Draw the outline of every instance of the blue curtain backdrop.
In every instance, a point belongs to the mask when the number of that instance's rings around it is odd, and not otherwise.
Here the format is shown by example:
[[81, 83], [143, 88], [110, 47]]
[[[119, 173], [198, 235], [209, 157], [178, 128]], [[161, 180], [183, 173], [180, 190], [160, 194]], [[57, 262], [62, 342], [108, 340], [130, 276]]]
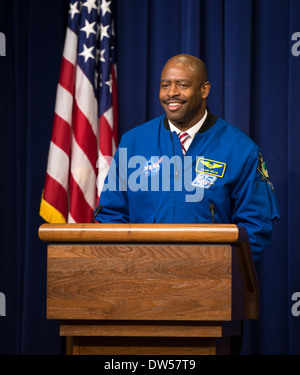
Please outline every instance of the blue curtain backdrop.
[[[162, 113], [158, 98], [160, 72], [167, 59], [178, 53], [190, 53], [203, 59], [208, 67], [211, 90], [208, 103], [210, 110], [240, 128], [254, 139], [262, 148], [278, 199], [282, 217], [275, 227], [272, 243], [256, 264], [261, 290], [259, 320], [245, 322], [243, 354], [300, 354], [300, 318], [291, 313], [293, 293], [300, 292], [300, 239], [299, 220], [300, 198], [300, 109], [300, 56], [292, 55], [292, 35], [300, 30], [300, 0], [116, 0], [115, 4], [117, 41], [120, 136], [127, 130]], [[0, 291], [6, 295], [6, 316], [0, 316], [0, 354], [61, 354], [64, 349], [64, 342], [58, 335], [58, 321], [46, 321], [46, 245], [38, 239], [38, 228], [43, 222], [39, 215], [39, 205], [44, 182], [54, 109], [55, 98], [64, 40], [68, 8], [68, 1], [13, 0], [9, 1], [0, 0], [0, 31], [6, 35], [6, 56], [0, 56], [0, 153], [1, 177], [0, 192], [1, 202]]]

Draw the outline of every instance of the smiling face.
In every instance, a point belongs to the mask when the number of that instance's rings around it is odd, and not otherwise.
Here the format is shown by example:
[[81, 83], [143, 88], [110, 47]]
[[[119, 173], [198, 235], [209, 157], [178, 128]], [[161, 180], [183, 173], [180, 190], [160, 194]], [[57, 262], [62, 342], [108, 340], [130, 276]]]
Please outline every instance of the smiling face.
[[207, 79], [207, 75], [205, 65], [201, 60], [189, 55], [178, 55], [168, 61], [163, 69], [161, 76], [161, 83], [159, 95], [160, 101], [163, 108], [166, 113], [168, 119], [177, 127], [181, 130], [187, 130], [201, 120], [205, 112], [206, 104], [206, 99], [209, 93], [210, 85]]

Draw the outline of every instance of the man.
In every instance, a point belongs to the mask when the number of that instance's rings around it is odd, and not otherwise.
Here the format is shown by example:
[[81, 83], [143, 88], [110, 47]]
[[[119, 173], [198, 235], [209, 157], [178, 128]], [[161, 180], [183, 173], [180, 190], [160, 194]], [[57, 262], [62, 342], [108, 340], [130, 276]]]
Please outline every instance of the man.
[[205, 65], [199, 58], [184, 54], [172, 57], [165, 65], [161, 74], [160, 101], [166, 115], [161, 116], [131, 130], [123, 136], [107, 177], [99, 202], [104, 208], [97, 216], [97, 221], [104, 223], [212, 223], [232, 223], [244, 226], [247, 230], [254, 260], [258, 258], [270, 241], [273, 228], [273, 221], [280, 218], [274, 193], [260, 148], [245, 134], [232, 125], [210, 113], [205, 103], [210, 89]]

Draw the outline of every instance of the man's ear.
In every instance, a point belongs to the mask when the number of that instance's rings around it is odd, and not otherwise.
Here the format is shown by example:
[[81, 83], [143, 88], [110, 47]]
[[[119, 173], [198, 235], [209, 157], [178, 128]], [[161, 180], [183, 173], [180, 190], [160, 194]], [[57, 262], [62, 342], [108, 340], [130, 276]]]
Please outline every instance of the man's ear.
[[208, 97], [210, 90], [210, 82], [206, 81], [208, 82], [206, 82], [203, 84], [201, 90], [202, 88], [202, 98], [205, 99]]

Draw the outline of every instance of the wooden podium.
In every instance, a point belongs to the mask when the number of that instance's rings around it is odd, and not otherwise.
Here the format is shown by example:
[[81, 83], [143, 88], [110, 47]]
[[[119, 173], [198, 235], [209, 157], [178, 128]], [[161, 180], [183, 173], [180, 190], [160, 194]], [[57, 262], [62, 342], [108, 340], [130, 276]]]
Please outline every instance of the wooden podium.
[[259, 288], [255, 269], [245, 229], [236, 225], [172, 224], [43, 224], [39, 229], [40, 240], [48, 241], [47, 297], [47, 319], [60, 319], [60, 336], [68, 336], [68, 354], [91, 354], [120, 355], [124, 354], [169, 355], [229, 354], [229, 337], [240, 334], [240, 320], [258, 318], [258, 300]]

